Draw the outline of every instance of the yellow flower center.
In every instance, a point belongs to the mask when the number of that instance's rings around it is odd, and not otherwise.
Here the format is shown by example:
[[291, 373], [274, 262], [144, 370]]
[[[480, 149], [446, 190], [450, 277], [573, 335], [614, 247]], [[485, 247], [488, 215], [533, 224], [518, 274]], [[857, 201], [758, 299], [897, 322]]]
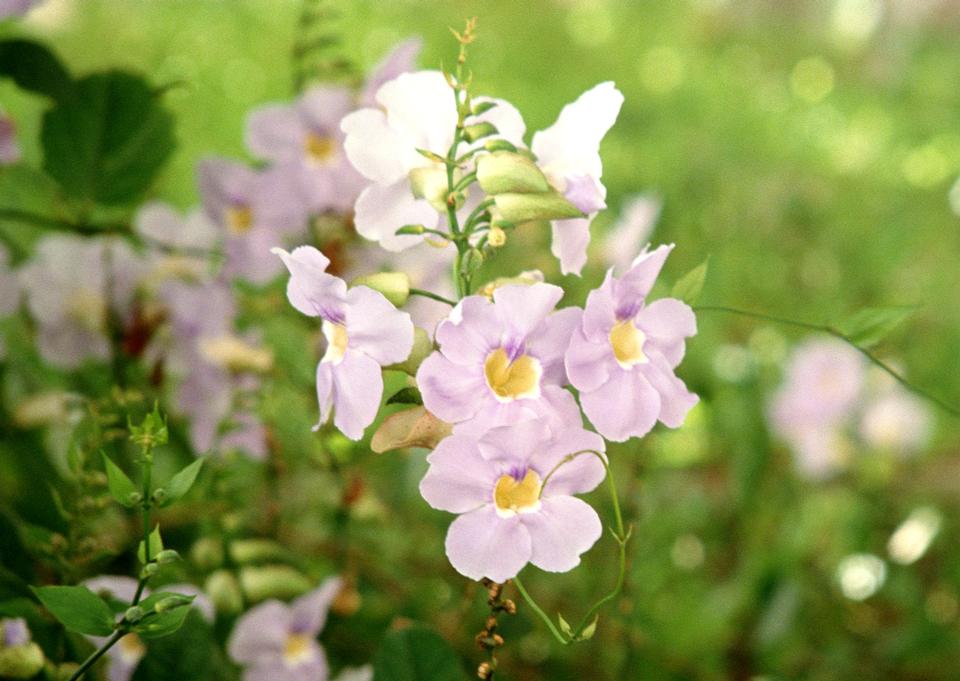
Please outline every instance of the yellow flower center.
[[327, 349], [321, 361], [324, 362], [332, 362], [337, 365], [342, 361], [348, 344], [348, 337], [346, 329], [343, 325], [324, 320], [322, 323], [322, 331], [328, 343]]
[[540, 392], [540, 378], [542, 374], [542, 368], [538, 360], [528, 355], [521, 355], [511, 362], [506, 352], [501, 347], [487, 355], [484, 365], [484, 371], [487, 383], [499, 401], [504, 402], [525, 398], [538, 397]]
[[246, 233], [251, 229], [253, 221], [253, 215], [251, 210], [248, 206], [242, 205], [235, 205], [226, 209], [226, 219], [228, 228], [235, 234], [241, 235]]
[[283, 656], [286, 663], [292, 666], [305, 662], [311, 659], [313, 655], [311, 644], [312, 638], [305, 634], [294, 634], [289, 635], [285, 643]]
[[67, 301], [67, 315], [85, 329], [94, 332], [99, 332], [105, 330], [108, 312], [106, 299], [99, 292], [89, 289], [79, 289], [72, 294]]
[[309, 133], [305, 139], [304, 146], [307, 155], [310, 161], [319, 164], [327, 162], [335, 155], [336, 149], [336, 142], [332, 137], [313, 133]]
[[523, 478], [519, 481], [509, 474], [502, 475], [498, 480], [494, 489], [494, 500], [497, 512], [500, 516], [509, 516], [519, 513], [528, 513], [538, 510], [540, 506], [541, 479], [537, 473], [528, 469]]
[[129, 664], [134, 664], [140, 660], [146, 653], [146, 648], [139, 636], [135, 633], [128, 633], [119, 640], [117, 645], [124, 660]]
[[649, 362], [649, 358], [643, 353], [643, 346], [646, 340], [645, 334], [634, 326], [631, 320], [627, 319], [618, 322], [614, 325], [609, 334], [610, 343], [618, 363], [624, 368], [629, 368], [636, 364]]

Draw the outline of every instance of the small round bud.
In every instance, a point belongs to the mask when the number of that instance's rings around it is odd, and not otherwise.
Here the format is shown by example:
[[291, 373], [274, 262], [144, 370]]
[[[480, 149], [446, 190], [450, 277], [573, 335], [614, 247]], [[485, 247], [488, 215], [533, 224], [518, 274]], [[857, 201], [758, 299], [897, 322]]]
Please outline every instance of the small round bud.
[[127, 495], [126, 502], [128, 506], [134, 506], [138, 505], [142, 502], [143, 498], [140, 492], [132, 492]]
[[141, 578], [147, 578], [156, 575], [159, 570], [159, 566], [156, 562], [151, 562], [143, 567], [141, 574]]
[[505, 599], [501, 605], [502, 609], [509, 614], [514, 615], [517, 611], [517, 607], [514, 601], [510, 599]]
[[493, 668], [490, 663], [485, 661], [481, 663], [478, 667], [477, 671], [477, 675], [479, 679], [486, 680], [491, 678], [493, 673]]
[[131, 624], [135, 624], [141, 620], [145, 614], [143, 608], [139, 606], [132, 606], [125, 611], [124, 615], [124, 619]]
[[193, 601], [192, 597], [177, 594], [160, 600], [154, 607], [156, 613], [161, 614], [175, 608], [187, 605]]
[[494, 646], [500, 646], [504, 645], [504, 640], [502, 636], [495, 633], [491, 635], [492, 641]]
[[168, 497], [167, 491], [163, 488], [157, 488], [152, 495], [152, 500], [157, 504], [164, 504]]
[[498, 248], [503, 246], [506, 242], [507, 237], [505, 232], [501, 227], [494, 225], [489, 229], [488, 236], [488, 243], [491, 247]]
[[177, 551], [170, 549], [162, 550], [156, 557], [157, 564], [164, 565], [169, 564], [180, 560], [180, 556]]

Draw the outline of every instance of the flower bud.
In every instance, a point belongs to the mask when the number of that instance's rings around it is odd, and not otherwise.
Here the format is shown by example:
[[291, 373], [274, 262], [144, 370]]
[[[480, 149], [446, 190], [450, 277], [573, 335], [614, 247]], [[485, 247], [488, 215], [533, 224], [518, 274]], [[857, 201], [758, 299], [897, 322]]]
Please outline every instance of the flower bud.
[[222, 544], [219, 540], [209, 537], [205, 537], [196, 541], [190, 549], [190, 557], [192, 562], [197, 565], [200, 569], [207, 570], [215, 568], [221, 565], [224, 557]]
[[230, 557], [234, 562], [242, 565], [247, 564], [253, 564], [284, 559], [287, 553], [283, 546], [269, 539], [252, 538], [232, 541], [229, 546]]
[[148, 578], [156, 575], [159, 570], [159, 566], [156, 562], [151, 562], [144, 566], [141, 572], [141, 578]]
[[542, 272], [538, 270], [529, 270], [512, 277], [499, 277], [481, 287], [476, 293], [492, 299], [493, 293], [497, 288], [508, 285], [530, 285], [544, 282], [544, 276]]
[[177, 551], [170, 549], [165, 549], [156, 556], [156, 560], [158, 564], [163, 565], [170, 564], [180, 560], [180, 556]]
[[495, 197], [496, 205], [504, 219], [515, 224], [539, 220], [554, 220], [584, 217], [584, 214], [565, 198], [556, 192], [538, 194], [520, 193], [501, 193]]
[[423, 360], [433, 351], [433, 343], [428, 333], [423, 328], [414, 327], [414, 341], [410, 354], [407, 359], [400, 363], [385, 367], [385, 368], [404, 372], [413, 377]]
[[528, 194], [526, 193], [540, 194], [550, 192], [551, 188], [545, 176], [533, 161], [517, 153], [506, 151], [495, 151], [497, 152], [481, 155], [477, 162], [477, 176], [480, 186], [487, 194], [494, 195], [509, 193]]
[[482, 122], [476, 124], [465, 126], [463, 130], [463, 135], [467, 142], [472, 143], [483, 138], [498, 134], [498, 129], [491, 122]]
[[137, 506], [142, 502], [143, 498], [141, 493], [137, 492], [130, 492], [126, 498], [126, 505], [129, 507]]
[[168, 497], [167, 491], [163, 488], [157, 488], [152, 495], [152, 499], [156, 504], [161, 505], [165, 503]]
[[172, 610], [176, 608], [188, 605], [194, 600], [194, 596], [188, 596], [179, 594], [175, 594], [158, 601], [154, 607], [155, 612], [159, 614]]
[[409, 277], [406, 273], [398, 272], [379, 272], [355, 278], [351, 283], [352, 286], [365, 286], [381, 293], [396, 307], [400, 307], [404, 305], [409, 297], [410, 283]]
[[420, 235], [425, 233], [425, 228], [423, 225], [415, 224], [409, 224], [401, 227], [395, 231], [395, 235]]
[[34, 676], [43, 669], [45, 660], [41, 649], [36, 643], [30, 642], [22, 645], [0, 648], [0, 678], [21, 679], [28, 679]]
[[506, 140], [499, 138], [488, 140], [483, 145], [485, 150], [490, 152], [501, 151], [517, 152], [517, 148], [513, 144]]
[[215, 365], [233, 372], [267, 373], [273, 366], [273, 353], [268, 349], [255, 346], [235, 336], [227, 334], [222, 336], [202, 339], [199, 344], [200, 351], [203, 357]]
[[124, 615], [124, 619], [131, 624], [136, 624], [144, 617], [145, 613], [142, 607], [138, 606], [132, 606], [125, 611]]
[[490, 246], [496, 248], [502, 247], [506, 243], [507, 237], [506, 232], [500, 227], [495, 225], [490, 227], [487, 237], [487, 241]]
[[443, 439], [452, 432], [452, 426], [440, 420], [422, 406], [412, 408], [397, 412], [387, 417], [374, 434], [371, 443], [371, 449], [378, 453], [409, 447], [420, 447], [432, 449]]
[[412, 191], [415, 197], [427, 200], [437, 211], [442, 213], [446, 211], [446, 198], [448, 190], [447, 178], [445, 168], [435, 165], [435, 166], [414, 168], [409, 174]]
[[257, 602], [270, 598], [275, 598], [283, 600], [299, 596], [312, 588], [313, 584], [309, 579], [291, 567], [283, 565], [270, 565], [261, 567], [243, 567], [240, 572], [240, 582], [243, 591], [250, 601]]
[[239, 613], [243, 608], [243, 599], [239, 584], [233, 574], [226, 570], [218, 570], [210, 575], [204, 584], [204, 592], [208, 595], [217, 611], [224, 614], [230, 615]]

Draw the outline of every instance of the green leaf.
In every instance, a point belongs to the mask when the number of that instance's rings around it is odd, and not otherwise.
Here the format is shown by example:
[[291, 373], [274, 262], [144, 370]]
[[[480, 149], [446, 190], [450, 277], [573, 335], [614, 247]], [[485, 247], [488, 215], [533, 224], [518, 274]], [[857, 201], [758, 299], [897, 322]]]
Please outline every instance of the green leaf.
[[679, 299], [688, 304], [693, 304], [699, 297], [702, 292], [706, 278], [708, 269], [709, 256], [705, 261], [687, 273], [676, 282], [671, 293], [672, 297]]
[[568, 638], [572, 638], [572, 628], [570, 624], [564, 618], [561, 613], [557, 613], [557, 617], [560, 629]]
[[[163, 549], [163, 545], [159, 529], [159, 525], [156, 525], [154, 529], [149, 536], [149, 551], [150, 559], [153, 560]], [[144, 542], [141, 540], [139, 544], [137, 553], [139, 561], [144, 564], [147, 563], [145, 552]]]
[[179, 681], [215, 681], [223, 679], [227, 676], [224, 672], [229, 666], [213, 639], [211, 628], [195, 608], [184, 608], [187, 613], [183, 626], [173, 634], [160, 639], [151, 640], [145, 656], [137, 665], [131, 681], [166, 681], [173, 678]]
[[583, 629], [579, 636], [579, 640], [588, 640], [592, 639], [596, 632], [597, 627], [599, 618], [599, 614], [594, 617], [592, 622]]
[[180, 499], [190, 490], [195, 481], [204, 462], [204, 459], [199, 458], [175, 474], [163, 488], [166, 494], [164, 500], [158, 505], [164, 507], [168, 506]]
[[[160, 638], [174, 633], [182, 626], [191, 609], [189, 602], [158, 614], [148, 614], [141, 622], [131, 628], [143, 638]], [[170, 592], [158, 592], [143, 600], [140, 605], [143, 609], [148, 611], [156, 607], [159, 602], [171, 597], [181, 597], [193, 600], [194, 596], [187, 596]]]
[[71, 96], [74, 84], [71, 75], [56, 56], [43, 45], [27, 40], [5, 40], [0, 43], [0, 76], [10, 77], [20, 88], [59, 100], [67, 99]]
[[30, 588], [45, 607], [69, 630], [82, 634], [101, 636], [110, 635], [114, 629], [114, 616], [108, 604], [84, 586], [48, 586]]
[[143, 195], [174, 148], [173, 117], [161, 104], [148, 83], [140, 77], [119, 70], [87, 76], [76, 82], [74, 95], [59, 101], [55, 107], [44, 114], [42, 140], [44, 152], [44, 169], [61, 184], [65, 193], [75, 199], [91, 200], [104, 204], [129, 204]]
[[384, 638], [373, 660], [374, 673], [373, 681], [463, 681], [464, 677], [459, 658], [445, 641], [433, 631], [421, 626], [414, 626], [401, 630], [389, 632]]
[[915, 312], [917, 306], [891, 306], [889, 307], [865, 308], [859, 311], [840, 326], [840, 330], [854, 343], [865, 348], [869, 348], [879, 343], [896, 327], [907, 318]]
[[108, 481], [108, 488], [113, 498], [122, 505], [128, 507], [132, 507], [137, 505], [136, 497], [138, 493], [137, 488], [131, 480], [105, 453], [101, 452], [105, 468]]
[[414, 387], [406, 387], [393, 394], [390, 398], [387, 399], [386, 404], [409, 404], [422, 405], [423, 403], [421, 394], [418, 388]]

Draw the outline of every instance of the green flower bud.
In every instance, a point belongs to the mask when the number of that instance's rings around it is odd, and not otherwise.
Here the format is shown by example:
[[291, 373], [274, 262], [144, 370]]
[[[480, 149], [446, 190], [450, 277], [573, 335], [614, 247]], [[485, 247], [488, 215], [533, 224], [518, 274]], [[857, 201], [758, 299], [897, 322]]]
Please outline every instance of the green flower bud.
[[167, 497], [167, 491], [163, 488], [157, 488], [152, 495], [152, 500], [156, 503], [162, 505], [166, 501]]
[[553, 192], [538, 194], [508, 193], [499, 194], [495, 198], [496, 205], [503, 219], [516, 224], [539, 220], [554, 220], [584, 217], [584, 214], [560, 194]]
[[218, 567], [222, 564], [224, 556], [222, 543], [218, 540], [210, 537], [205, 537], [196, 541], [190, 549], [190, 555], [191, 561], [203, 570], [209, 570]]
[[126, 501], [126, 505], [129, 507], [137, 506], [142, 502], [143, 498], [141, 493], [137, 492], [132, 492], [127, 495]]
[[243, 599], [239, 584], [234, 575], [225, 570], [218, 570], [210, 575], [206, 581], [204, 588], [205, 593], [209, 596], [217, 611], [224, 614], [231, 615], [241, 612], [243, 608]]
[[156, 562], [151, 562], [143, 567], [141, 574], [141, 578], [148, 578], [156, 575], [159, 570], [159, 566]]
[[499, 151], [517, 152], [516, 146], [504, 139], [497, 138], [495, 139], [487, 140], [483, 146], [486, 151], [494, 152]]
[[501, 247], [506, 243], [507, 237], [505, 231], [500, 227], [495, 225], [490, 227], [487, 235], [488, 239], [487, 243], [492, 247], [497, 248]]
[[0, 678], [21, 679], [27, 679], [34, 676], [43, 669], [45, 660], [42, 650], [36, 643], [30, 642], [23, 645], [0, 648]]
[[156, 613], [161, 614], [176, 608], [188, 605], [193, 601], [194, 597], [184, 595], [176, 594], [162, 599], [155, 604], [154, 609]]
[[138, 606], [132, 606], [125, 611], [124, 615], [124, 619], [131, 624], [135, 624], [141, 620], [145, 613], [142, 607]]
[[483, 138], [498, 134], [499, 130], [491, 123], [485, 122], [475, 124], [466, 126], [463, 130], [463, 135], [467, 142], [472, 143]]
[[312, 581], [291, 567], [283, 565], [270, 565], [261, 567], [243, 567], [240, 572], [240, 581], [243, 591], [250, 601], [257, 602], [270, 598], [275, 598], [284, 600], [298, 596], [311, 589], [313, 585]]
[[414, 168], [409, 174], [412, 191], [415, 197], [427, 200], [437, 211], [442, 213], [446, 211], [446, 197], [448, 190], [446, 171], [444, 167], [434, 166]]
[[497, 103], [494, 101], [487, 100], [485, 101], [474, 103], [471, 110], [471, 114], [477, 116], [482, 114], [496, 107]]
[[395, 235], [420, 235], [425, 233], [425, 227], [422, 225], [409, 224], [411, 225], [405, 225], [395, 231]]
[[180, 560], [180, 556], [177, 551], [170, 549], [165, 549], [156, 556], [156, 562], [161, 565], [169, 564]]
[[423, 329], [416, 327], [414, 329], [414, 342], [410, 354], [407, 359], [400, 363], [389, 366], [385, 368], [404, 372], [413, 377], [423, 360], [433, 351], [433, 344], [428, 333]]
[[499, 151], [481, 156], [477, 162], [477, 176], [480, 186], [487, 194], [494, 195], [509, 193], [529, 194], [543, 194], [551, 191], [551, 187], [543, 173], [532, 160], [512, 151]]
[[350, 282], [352, 286], [366, 286], [383, 294], [391, 303], [397, 307], [403, 306], [409, 297], [410, 283], [409, 277], [406, 273], [398, 272], [380, 272], [359, 277]]
[[265, 539], [244, 539], [232, 541], [229, 546], [230, 555], [233, 561], [239, 564], [252, 564], [285, 559], [287, 553], [283, 546], [271, 540]]

